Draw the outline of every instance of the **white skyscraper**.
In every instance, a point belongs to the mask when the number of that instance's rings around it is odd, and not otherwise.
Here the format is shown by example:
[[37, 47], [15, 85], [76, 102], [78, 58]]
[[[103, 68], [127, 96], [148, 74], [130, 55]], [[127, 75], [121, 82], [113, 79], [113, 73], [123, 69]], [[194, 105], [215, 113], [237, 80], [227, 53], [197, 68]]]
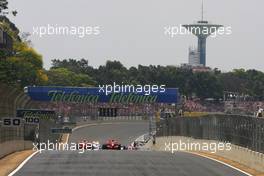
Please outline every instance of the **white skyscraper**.
[[199, 53], [197, 49], [198, 48], [190, 47], [189, 48], [189, 65], [194, 66], [198, 66], [202, 65], [200, 64]]

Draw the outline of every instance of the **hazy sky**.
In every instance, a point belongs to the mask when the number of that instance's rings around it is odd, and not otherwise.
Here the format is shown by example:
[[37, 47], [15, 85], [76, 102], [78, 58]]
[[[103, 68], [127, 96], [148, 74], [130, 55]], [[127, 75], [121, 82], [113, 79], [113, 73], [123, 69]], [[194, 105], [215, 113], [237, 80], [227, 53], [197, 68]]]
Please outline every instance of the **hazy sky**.
[[[11, 9], [15, 8], [18, 12], [18, 16], [10, 19], [15, 22], [21, 31], [33, 33], [33, 27], [52, 25], [63, 26], [100, 26], [100, 35], [81, 38], [74, 36], [61, 36], [57, 35], [47, 36], [41, 38], [36, 35], [30, 36], [35, 48], [43, 55], [44, 63], [46, 68], [50, 67], [51, 60], [55, 58], [59, 59], [70, 58], [85, 58], [89, 60], [90, 65], [97, 66], [106, 62], [106, 60], [119, 60], [126, 66], [135, 66], [139, 64], [147, 65], [151, 64], [158, 65], [177, 65], [188, 62], [188, 50], [189, 46], [197, 45], [197, 38], [191, 35], [178, 35], [172, 39], [164, 34], [164, 27], [169, 26], [178, 26], [181, 24], [191, 23], [201, 18], [201, 0], [195, 0], [98, 0], [94, 1], [88, 0], [9, 0]], [[248, 69], [253, 68], [264, 71], [264, 46], [263, 44], [264, 36], [263, 32], [264, 28], [264, 14], [263, 10], [264, 4], [264, 0], [220, 0], [204, 0], [205, 19], [212, 22], [232, 27], [232, 34], [219, 36], [215, 38], [209, 38], [207, 41], [207, 66], [216, 67], [226, 71], [235, 68], [244, 68]]]

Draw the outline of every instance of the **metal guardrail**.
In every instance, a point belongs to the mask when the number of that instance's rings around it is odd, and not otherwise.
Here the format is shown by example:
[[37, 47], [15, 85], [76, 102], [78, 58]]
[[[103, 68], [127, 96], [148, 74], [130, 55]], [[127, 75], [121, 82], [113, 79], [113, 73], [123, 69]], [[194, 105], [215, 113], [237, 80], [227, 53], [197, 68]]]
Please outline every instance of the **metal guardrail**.
[[144, 119], [144, 117], [140, 116], [118, 116], [116, 117], [98, 117], [98, 119], [105, 121], [117, 121], [122, 120], [120, 121], [124, 120], [131, 121], [129, 120], [134, 121], [139, 121]]
[[148, 117], [146, 116], [124, 116], [108, 117], [102, 117], [96, 116], [98, 117], [86, 116], [80, 116], [78, 117], [71, 117], [71, 121], [75, 122], [79, 124], [88, 122], [93, 121], [144, 121], [148, 120]]
[[219, 140], [217, 141], [229, 142], [233, 144], [248, 148], [254, 151], [264, 153], [264, 118], [258, 118], [248, 117], [236, 115], [219, 115], [210, 115], [202, 117], [183, 117], [167, 119], [162, 120], [157, 123], [157, 136], [183, 136], [192, 137], [198, 139]]

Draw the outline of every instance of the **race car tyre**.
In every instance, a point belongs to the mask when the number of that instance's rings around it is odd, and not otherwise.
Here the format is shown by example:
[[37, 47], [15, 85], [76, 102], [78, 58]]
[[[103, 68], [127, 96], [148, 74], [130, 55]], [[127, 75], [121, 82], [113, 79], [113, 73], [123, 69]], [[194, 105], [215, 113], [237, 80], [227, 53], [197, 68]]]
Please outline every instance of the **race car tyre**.
[[102, 150], [108, 149], [107, 148], [107, 147], [104, 143], [102, 146]]
[[118, 145], [118, 150], [121, 150], [122, 146], [120, 145]]

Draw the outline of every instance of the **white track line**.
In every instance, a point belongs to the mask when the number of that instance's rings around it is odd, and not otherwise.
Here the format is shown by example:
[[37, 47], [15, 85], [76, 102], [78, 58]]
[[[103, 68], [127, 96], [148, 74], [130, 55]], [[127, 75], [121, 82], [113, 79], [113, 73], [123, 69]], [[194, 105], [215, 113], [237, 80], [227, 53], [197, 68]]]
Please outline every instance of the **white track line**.
[[22, 168], [32, 157], [38, 153], [40, 152], [38, 151], [35, 152], [25, 159], [15, 170], [11, 172], [8, 176], [12, 176]]
[[254, 176], [251, 174], [246, 172], [231, 165], [216, 159], [206, 156], [204, 156], [204, 155], [192, 152], [184, 151], [184, 152], [200, 156], [214, 161], [229, 167], [242, 173], [248, 176]]
[[74, 131], [78, 129], [87, 127], [91, 126], [104, 125], [120, 124], [125, 124], [130, 122], [107, 122], [105, 123], [94, 123], [82, 125], [76, 127], [71, 130]]
[[[30, 159], [38, 153], [39, 153], [39, 151], [35, 151], [35, 152], [25, 159], [16, 169], [11, 172], [8, 176], [12, 176], [20, 170]], [[79, 126], [74, 128], [73, 131], [77, 130], [77, 129], [86, 127], [87, 126], [93, 126], [98, 124], [87, 124], [85, 125]], [[65, 143], [68, 143], [69, 135], [68, 133], [66, 140], [67, 142]], [[106, 123], [104, 124], [108, 124], [110, 123]]]
[[[15, 170], [11, 172], [8, 176], [12, 176], [22, 168], [32, 157], [38, 153], [40, 152], [38, 151], [35, 152], [25, 159]], [[99, 123], [87, 124], [79, 126], [76, 127], [71, 130], [74, 131], [78, 129], [90, 126], [103, 125], [116, 124], [120, 124], [125, 123], [127, 122], [121, 122], [117, 123]], [[66, 143], [68, 143], [69, 135], [68, 133], [66, 140]]]

